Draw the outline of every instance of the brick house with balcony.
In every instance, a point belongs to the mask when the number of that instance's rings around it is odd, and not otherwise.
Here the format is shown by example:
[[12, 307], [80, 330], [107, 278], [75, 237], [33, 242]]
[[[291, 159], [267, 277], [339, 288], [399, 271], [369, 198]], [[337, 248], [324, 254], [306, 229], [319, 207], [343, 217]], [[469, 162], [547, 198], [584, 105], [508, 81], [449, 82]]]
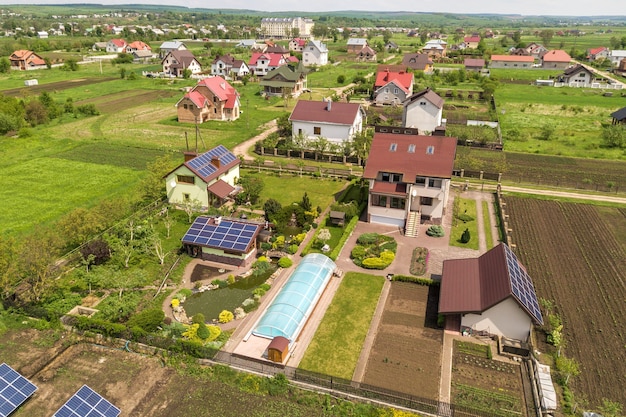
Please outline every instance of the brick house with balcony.
[[449, 194], [450, 182], [456, 151], [457, 138], [441, 136], [426, 136], [415, 134], [416, 129], [398, 129], [398, 133], [376, 132], [372, 141], [369, 157], [366, 163], [363, 178], [370, 180], [367, 211], [367, 222], [385, 224], [395, 226], [403, 230], [406, 236], [416, 237], [420, 222], [430, 221], [435, 224], [440, 224], [444, 215]]
[[219, 76], [207, 78], [200, 81], [176, 103], [178, 117], [178, 121], [184, 123], [201, 123], [211, 120], [232, 121], [238, 119], [240, 115], [240, 104], [239, 93], [225, 80]]

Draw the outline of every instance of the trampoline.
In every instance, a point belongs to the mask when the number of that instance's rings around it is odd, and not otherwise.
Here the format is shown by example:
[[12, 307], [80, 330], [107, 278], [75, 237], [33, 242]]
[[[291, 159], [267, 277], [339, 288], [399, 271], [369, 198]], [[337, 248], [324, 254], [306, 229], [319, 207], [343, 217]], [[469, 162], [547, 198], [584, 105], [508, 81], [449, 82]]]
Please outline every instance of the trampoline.
[[336, 267], [335, 263], [325, 255], [316, 253], [305, 256], [293, 272], [279, 293], [264, 313], [257, 325], [252, 331], [253, 335], [270, 339], [278, 336], [282, 336], [293, 342], [297, 337], [328, 283]]

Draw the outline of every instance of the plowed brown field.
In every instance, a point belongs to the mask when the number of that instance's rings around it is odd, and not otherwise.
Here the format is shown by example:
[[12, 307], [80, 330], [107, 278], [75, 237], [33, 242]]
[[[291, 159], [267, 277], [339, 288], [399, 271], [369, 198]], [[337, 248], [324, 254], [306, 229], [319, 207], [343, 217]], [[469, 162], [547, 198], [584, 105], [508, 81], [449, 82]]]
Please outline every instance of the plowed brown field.
[[510, 217], [513, 240], [517, 247], [515, 251], [533, 279], [538, 297], [553, 301], [564, 323], [565, 354], [579, 362], [581, 374], [569, 383], [579, 398], [588, 398], [590, 406], [597, 406], [606, 398], [626, 405], [626, 317], [626, 252], [623, 239], [624, 231], [614, 229], [624, 227], [624, 220], [614, 221], [624, 215], [624, 210], [580, 204], [512, 197], [506, 197], [506, 210]]

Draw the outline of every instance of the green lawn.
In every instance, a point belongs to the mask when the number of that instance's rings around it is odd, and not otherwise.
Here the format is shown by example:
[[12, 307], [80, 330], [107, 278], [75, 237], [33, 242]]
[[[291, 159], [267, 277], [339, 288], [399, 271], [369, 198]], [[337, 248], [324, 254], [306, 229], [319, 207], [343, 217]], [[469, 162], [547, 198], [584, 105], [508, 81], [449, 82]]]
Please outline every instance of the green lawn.
[[487, 250], [491, 249], [494, 245], [493, 238], [491, 231], [491, 218], [489, 214], [489, 206], [490, 202], [486, 201], [483, 201], [482, 204], [483, 229], [485, 234], [486, 244]]
[[346, 274], [338, 290], [302, 360], [299, 367], [303, 369], [351, 380], [380, 295], [384, 282], [384, 277], [352, 272]]
[[271, 198], [277, 200], [284, 206], [301, 201], [305, 191], [308, 195], [313, 207], [320, 206], [323, 210], [327, 207], [334, 201], [335, 197], [348, 181], [333, 180], [325, 178], [323, 179], [306, 176], [300, 177], [296, 175], [284, 173], [280, 178], [277, 174], [269, 174], [265, 172], [258, 173], [257, 171], [245, 169], [241, 173], [242, 176], [248, 176], [259, 177], [263, 179], [264, 185], [259, 206], [262, 206], [265, 201]]
[[[477, 212], [476, 205], [476, 200], [463, 198], [456, 196], [454, 204], [454, 216], [452, 228], [450, 236], [450, 245], [478, 250], [479, 249], [478, 230]], [[468, 243], [461, 243], [460, 239], [465, 229], [468, 229], [471, 237]], [[456, 217], [464, 214], [470, 216], [474, 219], [472, 220], [464, 222]]]

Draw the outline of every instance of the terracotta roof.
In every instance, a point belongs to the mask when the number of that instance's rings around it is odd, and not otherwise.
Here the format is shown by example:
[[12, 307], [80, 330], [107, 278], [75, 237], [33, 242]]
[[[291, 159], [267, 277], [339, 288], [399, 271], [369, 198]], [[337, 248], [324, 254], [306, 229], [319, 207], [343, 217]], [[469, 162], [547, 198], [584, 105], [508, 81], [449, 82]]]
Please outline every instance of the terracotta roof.
[[33, 52], [29, 50], [17, 50], [13, 52], [12, 57], [14, 57], [17, 59], [22, 59], [29, 56], [31, 54], [33, 54]]
[[546, 52], [542, 57], [543, 62], [570, 62], [571, 58], [569, 54], [562, 50], [554, 50]]
[[198, 82], [197, 86], [200, 85], [207, 87], [210, 91], [218, 97], [220, 101], [236, 100], [239, 95], [237, 91], [223, 78], [219, 76], [213, 76], [215, 77], [206, 78]]
[[130, 48], [140, 50], [151, 50], [151, 47], [147, 44], [141, 41], [134, 41], [127, 46]]
[[485, 59], [466, 58], [464, 61], [464, 66], [467, 67], [484, 67], [485, 63]]
[[[539, 324], [543, 323], [532, 281], [525, 274], [525, 269], [516, 257], [504, 243], [500, 244], [477, 258], [444, 260], [443, 265], [439, 305], [439, 312], [443, 314], [468, 313], [480, 313], [512, 296], [534, 321]], [[515, 282], [523, 284], [524, 288], [519, 289], [519, 294], [523, 294], [523, 299], [518, 298], [515, 294], [512, 287], [512, 274], [520, 273], [517, 271], [522, 271], [529, 281], [521, 280]], [[508, 253], [510, 257], [507, 262]]]
[[409, 97], [407, 99], [404, 103], [405, 106], [421, 98], [424, 98], [430, 102], [439, 109], [443, 108], [444, 103], [444, 99], [429, 88], [425, 88], [427, 89], [415, 93]]
[[496, 61], [517, 62], [534, 62], [534, 58], [531, 56], [508, 55], [491, 55], [491, 62]]
[[121, 39], [112, 39], [109, 41], [115, 45], [115, 46], [120, 47], [125, 47], [127, 44], [125, 40]]
[[[207, 103], [207, 98], [199, 92], [193, 90], [184, 95], [184, 98], [187, 98], [193, 102], [196, 107], [200, 108], [204, 108], [206, 101]], [[178, 107], [178, 102], [177, 105]]]
[[595, 55], [608, 49], [605, 47], [597, 47], [599, 48], [594, 48], [589, 50], [589, 54], [591, 55]]
[[480, 42], [481, 39], [480, 36], [470, 36], [468, 37], [464, 37], [464, 42], [468, 43], [471, 42]]
[[380, 91], [388, 86], [393, 85], [394, 85], [401, 90], [406, 94], [410, 94], [410, 90], [402, 85], [397, 79], [393, 79], [387, 83], [377, 88], [375, 91], [376, 94], [379, 94]]
[[424, 70], [427, 65], [432, 65], [433, 63], [429, 56], [427, 54], [415, 53], [410, 53], [404, 55], [402, 63], [403, 65], [412, 69], [419, 70]]
[[[375, 179], [379, 172], [390, 172], [403, 174], [405, 178], [413, 179], [417, 176], [422, 176], [444, 178], [450, 178], [454, 164], [457, 139], [443, 136], [406, 135], [376, 132], [373, 138], [369, 155], [366, 164], [363, 177], [369, 179]], [[409, 152], [409, 145], [415, 145], [415, 152]], [[431, 154], [426, 153], [430, 146], [433, 151]], [[395, 144], [395, 151], [391, 146]]]
[[321, 101], [299, 100], [296, 105], [289, 118], [290, 121], [318, 122], [346, 125], [352, 125], [357, 117], [361, 109], [360, 104], [356, 103], [330, 102]]
[[10, 58], [14, 60], [22, 60], [27, 61], [28, 64], [37, 66], [40, 65], [46, 65], [45, 60], [35, 53], [29, 50], [18, 50], [14, 51]]
[[378, 72], [374, 86], [374, 90], [387, 84], [393, 80], [398, 80], [399, 85], [403, 86], [406, 90], [411, 90], [413, 83], [413, 74], [406, 72], [394, 72], [386, 70]]
[[282, 336], [275, 336], [269, 344], [267, 348], [268, 350], [270, 349], [274, 349], [281, 352], [285, 352], [289, 345], [289, 339], [286, 338]]
[[229, 195], [236, 189], [231, 185], [220, 179], [214, 183], [208, 186], [207, 190], [212, 193], [218, 197], [222, 199], [226, 198]]

